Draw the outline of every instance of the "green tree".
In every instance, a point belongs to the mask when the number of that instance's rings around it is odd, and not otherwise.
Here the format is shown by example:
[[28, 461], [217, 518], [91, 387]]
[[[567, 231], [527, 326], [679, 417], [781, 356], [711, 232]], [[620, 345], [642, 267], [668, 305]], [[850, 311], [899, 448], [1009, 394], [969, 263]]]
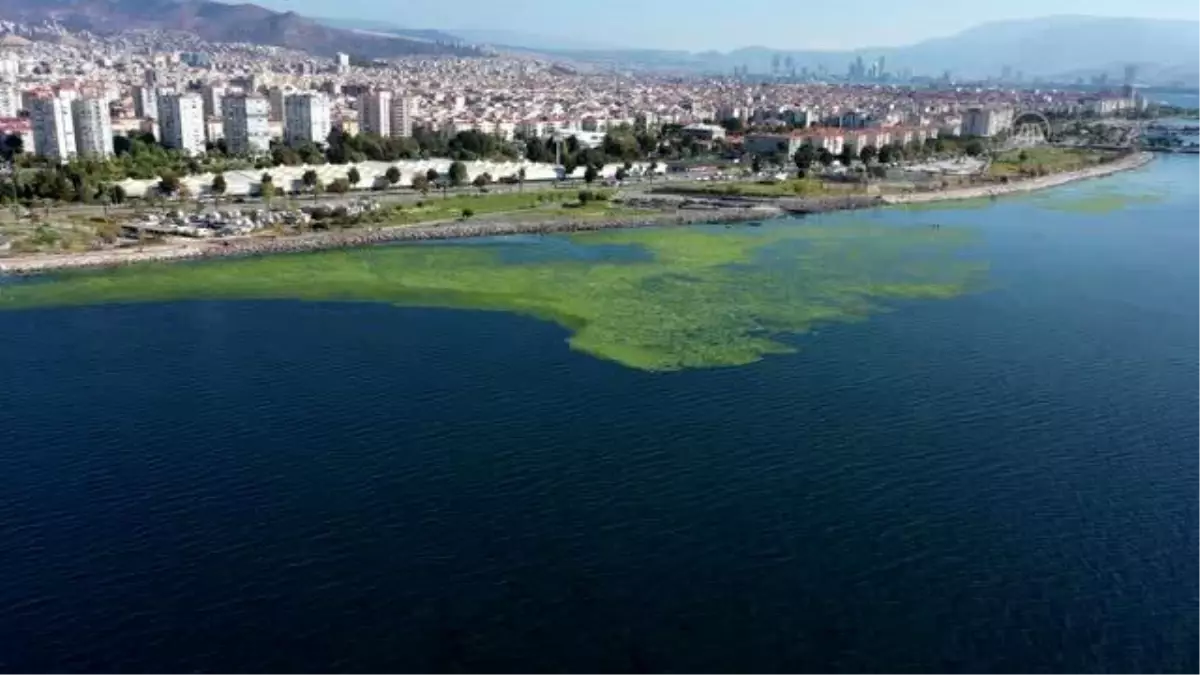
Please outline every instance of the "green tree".
[[809, 169], [816, 158], [816, 152], [813, 146], [808, 143], [803, 143], [797, 150], [793, 156], [793, 160], [798, 170], [799, 175], [803, 176]]
[[875, 158], [877, 154], [877, 149], [871, 145], [865, 145], [859, 152], [860, 161], [865, 165], [869, 165]]
[[220, 198], [227, 191], [227, 182], [223, 173], [216, 173], [213, 178], [209, 189], [214, 196], [214, 203], [218, 203]]
[[491, 177], [487, 172], [478, 174], [471, 183], [482, 192], [491, 181]]
[[598, 177], [599, 173], [595, 166], [590, 163], [586, 168], [583, 177], [584, 181], [589, 185], [595, 181]]
[[523, 192], [523, 186], [526, 176], [526, 170], [523, 166], [518, 171], [517, 176], [518, 178], [519, 192]]
[[260, 177], [260, 194], [269, 210], [271, 202], [276, 193], [276, 187], [273, 182], [273, 178], [270, 173], [264, 172]]
[[349, 191], [350, 185], [347, 178], [339, 178], [332, 181], [328, 187], [329, 192], [337, 194], [344, 194]]
[[426, 171], [425, 176], [429, 185], [437, 182], [440, 177], [439, 173], [435, 168], [431, 168]]
[[895, 160], [895, 154], [896, 156], [895, 147], [891, 144], [887, 144], [880, 148], [878, 155], [878, 161], [882, 164], [889, 164]]
[[394, 187], [401, 181], [401, 173], [398, 167], [394, 166], [390, 166], [385, 173], [385, 177], [390, 186]]
[[845, 167], [849, 168], [855, 159], [856, 155], [853, 144], [848, 143], [844, 143], [841, 151], [838, 157], [838, 161]]
[[760, 155], [754, 155], [751, 159], [751, 171], [755, 174], [759, 174], [762, 170], [762, 161]]
[[318, 182], [319, 178], [317, 173], [314, 169], [310, 169], [303, 172], [301, 180], [303, 185], [308, 188], [312, 188]]
[[616, 170], [615, 175], [615, 179], [618, 181], [623, 181], [627, 179], [628, 175], [628, 171], [623, 167], [621, 167]]
[[428, 193], [430, 186], [430, 180], [427, 175], [418, 173], [413, 176], [411, 183], [413, 189], [424, 194]]
[[830, 167], [835, 160], [835, 156], [825, 147], [821, 147], [817, 153], [817, 160], [822, 166], [827, 168]]
[[124, 203], [127, 197], [125, 189], [120, 185], [115, 184], [110, 186], [109, 191], [109, 198], [112, 203], [119, 205]]
[[983, 154], [985, 149], [981, 140], [974, 138], [966, 143], [964, 150], [966, 154], [972, 157], [977, 157]]
[[301, 181], [306, 188], [312, 192], [314, 202], [316, 202], [319, 190], [317, 188], [320, 182], [319, 177], [316, 171], [312, 169], [308, 169], [302, 174]]
[[351, 167], [347, 173], [347, 181], [352, 188], [355, 188], [361, 180], [361, 175], [357, 167]]
[[455, 186], [463, 185], [467, 180], [467, 170], [465, 164], [460, 161], [453, 161], [449, 167], [448, 172], [450, 183]]
[[9, 134], [4, 137], [3, 142], [0, 146], [0, 152], [6, 161], [12, 161], [14, 157], [23, 154], [24, 150], [24, 144], [23, 137], [18, 134]]
[[164, 170], [160, 175], [160, 179], [158, 185], [159, 192], [166, 196], [174, 195], [179, 189], [181, 184], [178, 175], [172, 171]]

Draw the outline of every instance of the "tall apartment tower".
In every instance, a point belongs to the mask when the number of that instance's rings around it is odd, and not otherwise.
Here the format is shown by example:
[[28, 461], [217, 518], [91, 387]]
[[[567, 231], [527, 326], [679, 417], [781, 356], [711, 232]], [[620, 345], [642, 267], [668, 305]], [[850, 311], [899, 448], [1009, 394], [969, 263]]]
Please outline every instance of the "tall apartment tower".
[[15, 85], [3, 83], [0, 83], [0, 117], [7, 118], [17, 117], [21, 106], [21, 98], [20, 93]]
[[31, 100], [29, 105], [34, 149], [35, 154], [65, 162], [77, 154], [75, 132], [69, 104], [56, 96], [41, 96]]
[[331, 129], [330, 107], [328, 99], [324, 94], [317, 92], [307, 92], [288, 96], [285, 100], [284, 109], [284, 142], [289, 145], [311, 142], [316, 143], [324, 143]]
[[202, 98], [199, 94], [191, 93], [186, 94], [170, 93], [158, 97], [158, 117], [161, 143], [168, 148], [177, 149], [187, 154], [202, 154], [205, 150], [205, 127]]
[[391, 91], [379, 91], [366, 94], [361, 97], [359, 103], [359, 126], [360, 132], [373, 134], [384, 137], [391, 136], [392, 95]]
[[267, 95], [269, 103], [269, 119], [272, 121], [279, 121], [284, 119], [284, 107], [285, 99], [291, 92], [279, 86], [269, 88]]
[[80, 156], [102, 158], [113, 155], [113, 134], [108, 104], [103, 98], [82, 98], [71, 102], [71, 113], [73, 120], [74, 132], [77, 150]]
[[390, 136], [395, 137], [411, 137], [413, 128], [413, 106], [412, 97], [400, 92], [392, 101], [390, 128]]
[[269, 102], [265, 97], [241, 94], [224, 98], [222, 108], [223, 132], [228, 152], [235, 154], [258, 154], [269, 151], [270, 134], [269, 129]]
[[202, 88], [201, 93], [203, 100], [203, 107], [205, 118], [209, 119], [222, 116], [222, 102], [225, 92], [223, 87], [216, 85], [206, 85]]
[[135, 116], [141, 119], [158, 119], [158, 108], [157, 95], [155, 89], [150, 86], [135, 86], [132, 90], [132, 94]]

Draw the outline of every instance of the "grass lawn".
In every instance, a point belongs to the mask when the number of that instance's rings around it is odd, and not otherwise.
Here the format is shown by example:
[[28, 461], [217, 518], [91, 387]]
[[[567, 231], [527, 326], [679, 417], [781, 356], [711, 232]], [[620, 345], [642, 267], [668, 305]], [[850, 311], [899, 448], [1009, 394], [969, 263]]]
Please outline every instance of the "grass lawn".
[[[594, 200], [585, 205], [578, 206], [580, 190], [543, 190], [526, 192], [493, 194], [455, 195], [444, 199], [435, 194], [414, 204], [393, 206], [379, 220], [388, 224], [415, 224], [462, 218], [467, 211], [474, 217], [531, 211], [550, 213], [557, 215], [585, 215], [595, 213], [606, 213], [613, 207], [609, 201]], [[590, 190], [590, 192], [612, 198], [612, 191]], [[577, 205], [569, 210], [567, 205]]]
[[676, 186], [668, 186], [654, 190], [655, 192], [717, 196], [780, 197], [829, 196], [850, 194], [862, 190], [860, 185], [849, 183], [828, 183], [815, 178], [798, 178], [775, 182], [757, 182], [749, 181], [721, 182]]
[[1041, 147], [1006, 151], [998, 156], [989, 166], [988, 175], [995, 177], [1015, 177], [1033, 175], [1042, 175], [1076, 170], [1097, 164], [1105, 157], [1114, 155], [1110, 152], [1078, 148]]

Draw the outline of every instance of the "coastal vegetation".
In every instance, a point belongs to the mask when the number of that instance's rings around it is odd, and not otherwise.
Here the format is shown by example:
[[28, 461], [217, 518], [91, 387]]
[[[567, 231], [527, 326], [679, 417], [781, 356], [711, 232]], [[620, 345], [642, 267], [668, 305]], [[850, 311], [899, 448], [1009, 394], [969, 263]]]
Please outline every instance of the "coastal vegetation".
[[1117, 152], [1065, 147], [1032, 147], [1030, 148], [1009, 150], [998, 154], [989, 165], [987, 174], [989, 178], [1003, 179], [1043, 176], [1051, 174], [1078, 170], [1117, 159]]
[[665, 186], [652, 190], [652, 192], [717, 196], [752, 197], [807, 197], [841, 195], [860, 193], [864, 192], [863, 186], [856, 183], [842, 183], [825, 181], [811, 177], [777, 180], [712, 182]]
[[[0, 309], [107, 303], [179, 301], [193, 299], [297, 299], [313, 301], [374, 301], [406, 306], [429, 306], [516, 312], [556, 322], [571, 332], [571, 348], [649, 372], [740, 365], [796, 348], [791, 336], [825, 323], [862, 320], [900, 300], [950, 298], [980, 286], [987, 266], [967, 255], [975, 238], [966, 230], [879, 226], [847, 218], [828, 224], [775, 223], [760, 227], [612, 230], [539, 240], [542, 244], [507, 240], [501, 246], [407, 245], [222, 260], [192, 264], [150, 264], [101, 272], [69, 273], [47, 281], [9, 284], [0, 295]], [[549, 244], [550, 256], [513, 256], [508, 253]]]

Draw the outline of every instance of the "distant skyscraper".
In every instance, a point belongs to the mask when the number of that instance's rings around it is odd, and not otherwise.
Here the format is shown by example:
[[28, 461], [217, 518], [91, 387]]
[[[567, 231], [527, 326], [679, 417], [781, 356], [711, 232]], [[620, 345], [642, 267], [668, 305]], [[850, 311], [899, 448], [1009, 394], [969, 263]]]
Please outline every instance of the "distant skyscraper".
[[387, 90], [364, 94], [359, 101], [359, 127], [361, 132], [374, 134], [385, 138], [391, 135], [391, 123], [392, 93]]
[[77, 153], [74, 126], [69, 104], [56, 96], [41, 96], [31, 100], [29, 108], [31, 120], [34, 150], [35, 154], [66, 162]]
[[202, 97], [198, 94], [188, 94], [168, 93], [158, 97], [158, 120], [160, 127], [160, 142], [167, 147], [177, 149], [187, 154], [202, 154], [205, 150], [205, 140], [206, 136]]
[[390, 134], [394, 137], [411, 137], [413, 128], [413, 97], [401, 92], [392, 99]]
[[225, 97], [222, 103], [223, 134], [228, 152], [233, 154], [248, 155], [263, 153], [269, 150], [270, 135], [269, 130], [269, 104], [267, 99], [259, 96], [243, 95]]
[[290, 145], [308, 142], [317, 143], [324, 143], [329, 134], [331, 127], [330, 108], [328, 98], [322, 93], [312, 92], [289, 95], [284, 102], [284, 142]]
[[882, 78], [886, 76], [886, 61], [884, 56], [880, 56], [877, 61], [877, 77]]
[[82, 98], [71, 102], [71, 112], [77, 151], [80, 156], [102, 158], [111, 156], [113, 152], [113, 134], [108, 102], [100, 98]]
[[1124, 79], [1123, 84], [1128, 85], [1133, 85], [1136, 81], [1138, 73], [1138, 66], [1135, 64], [1127, 64], [1124, 68]]

